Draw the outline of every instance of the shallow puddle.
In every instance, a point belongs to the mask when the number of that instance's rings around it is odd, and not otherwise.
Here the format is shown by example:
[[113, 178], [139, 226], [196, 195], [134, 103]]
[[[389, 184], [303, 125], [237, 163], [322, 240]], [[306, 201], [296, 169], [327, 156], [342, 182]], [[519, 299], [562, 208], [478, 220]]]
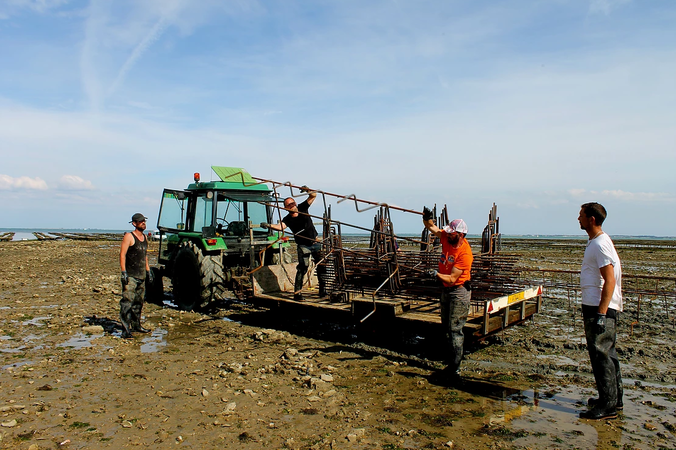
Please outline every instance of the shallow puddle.
[[155, 328], [150, 335], [144, 338], [140, 347], [141, 353], [153, 353], [157, 352], [161, 348], [167, 345], [166, 339], [167, 331], [161, 328]]
[[100, 337], [104, 335], [103, 333], [99, 334], [87, 334], [79, 332], [67, 341], [63, 343], [57, 344], [57, 347], [65, 347], [77, 350], [83, 348], [92, 347], [91, 340]]
[[541, 391], [524, 391], [522, 397], [512, 397], [514, 407], [493, 418], [492, 422], [510, 423], [510, 429], [518, 438], [513, 441], [516, 447], [535, 448], [556, 447], [608, 449], [629, 446], [633, 448], [654, 448], [663, 437], [671, 435], [664, 426], [666, 420], [674, 422], [674, 404], [658, 392], [648, 392], [641, 390], [625, 390], [624, 403], [624, 411], [620, 412], [617, 419], [594, 421], [579, 418], [579, 413], [588, 409], [585, 405], [588, 398], [596, 395], [595, 390], [571, 386], [557, 387], [543, 395]]
[[0, 366], [0, 370], [4, 370], [16, 368], [26, 365], [28, 365], [32, 364], [32, 361], [21, 361], [19, 362], [18, 362], [2, 366]]
[[36, 317], [26, 321], [22, 322], [22, 325], [26, 326], [28, 325], [32, 325], [36, 326], [41, 327], [45, 325], [42, 321], [51, 319], [53, 317], [49, 316], [43, 316], [41, 317]]
[[0, 348], [0, 353], [20, 353], [26, 350], [27, 347], [22, 345], [22, 346], [15, 348]]

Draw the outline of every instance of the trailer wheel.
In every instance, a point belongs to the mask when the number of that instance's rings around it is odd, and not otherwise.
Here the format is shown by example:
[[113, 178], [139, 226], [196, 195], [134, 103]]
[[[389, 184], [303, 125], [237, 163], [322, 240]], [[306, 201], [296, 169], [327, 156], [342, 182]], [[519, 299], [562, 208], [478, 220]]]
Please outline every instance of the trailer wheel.
[[154, 304], [162, 305], [164, 295], [163, 286], [162, 273], [160, 269], [156, 267], [151, 267], [150, 270], [153, 274], [153, 282], [151, 283], [148, 278], [146, 281], [146, 302]]
[[172, 279], [174, 300], [179, 308], [190, 311], [204, 309], [213, 301], [224, 299], [225, 287], [225, 280], [221, 255], [206, 255], [192, 242], [187, 241], [180, 244], [173, 266], [173, 274]]

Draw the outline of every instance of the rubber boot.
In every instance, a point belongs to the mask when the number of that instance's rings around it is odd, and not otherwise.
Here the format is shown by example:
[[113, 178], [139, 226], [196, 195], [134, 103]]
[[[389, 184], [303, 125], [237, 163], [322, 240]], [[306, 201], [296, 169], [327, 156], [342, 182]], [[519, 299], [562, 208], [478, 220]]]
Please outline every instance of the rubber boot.
[[152, 331], [149, 329], [147, 329], [141, 326], [139, 317], [135, 317], [134, 319], [133, 326], [133, 331], [144, 333], [149, 333]]
[[303, 301], [303, 297], [301, 291], [303, 287], [303, 284], [304, 272], [297, 269], [295, 280], [294, 289], [295, 294], [294, 295], [294, 300], [299, 301]]
[[593, 408], [588, 411], [580, 413], [580, 418], [594, 420], [611, 419], [617, 417], [618, 391], [616, 371], [613, 362], [608, 359], [604, 359], [601, 357], [594, 361], [592, 365], [599, 392], [599, 399], [594, 404]]
[[120, 320], [123, 329], [121, 334], [121, 338], [128, 339], [133, 337], [131, 332], [132, 330], [132, 322], [128, 311], [127, 313], [121, 312], [120, 315]]
[[452, 387], [459, 387], [463, 385], [463, 380], [460, 374], [457, 366], [452, 366], [450, 365], [445, 368], [437, 371], [432, 374], [429, 378], [430, 382], [441, 386]]
[[[616, 410], [623, 410], [623, 385], [621, 376], [621, 372], [619, 363], [615, 358], [613, 360], [615, 367], [616, 378], [617, 382], [617, 399]], [[588, 406], [592, 407], [596, 406], [599, 402], [599, 398], [588, 398]]]

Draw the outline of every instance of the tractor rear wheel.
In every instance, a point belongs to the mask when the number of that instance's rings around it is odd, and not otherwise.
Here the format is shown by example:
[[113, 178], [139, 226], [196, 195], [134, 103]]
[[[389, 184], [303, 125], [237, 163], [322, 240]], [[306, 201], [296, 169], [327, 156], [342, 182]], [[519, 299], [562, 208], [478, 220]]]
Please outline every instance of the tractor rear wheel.
[[164, 294], [163, 287], [162, 272], [159, 268], [155, 267], [151, 267], [150, 270], [153, 274], [153, 282], [151, 283], [149, 277], [146, 281], [146, 302], [147, 302], [159, 305], [163, 305], [163, 300]]
[[206, 255], [192, 242], [186, 241], [180, 244], [174, 261], [172, 279], [174, 300], [179, 308], [190, 311], [204, 309], [213, 301], [224, 299], [225, 294], [225, 280], [221, 255]]

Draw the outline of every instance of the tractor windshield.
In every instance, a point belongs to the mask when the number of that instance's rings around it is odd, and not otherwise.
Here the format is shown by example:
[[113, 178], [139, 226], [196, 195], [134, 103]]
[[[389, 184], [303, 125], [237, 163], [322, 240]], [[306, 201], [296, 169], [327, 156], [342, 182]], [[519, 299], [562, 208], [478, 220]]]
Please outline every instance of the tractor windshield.
[[[229, 196], [219, 195], [217, 203], [217, 233], [224, 236], [243, 236], [248, 235], [248, 228], [249, 222], [257, 225], [262, 222], [267, 222], [267, 207], [263, 204], [257, 202], [234, 199]], [[267, 234], [266, 230], [258, 228], [254, 228], [254, 234]]]

